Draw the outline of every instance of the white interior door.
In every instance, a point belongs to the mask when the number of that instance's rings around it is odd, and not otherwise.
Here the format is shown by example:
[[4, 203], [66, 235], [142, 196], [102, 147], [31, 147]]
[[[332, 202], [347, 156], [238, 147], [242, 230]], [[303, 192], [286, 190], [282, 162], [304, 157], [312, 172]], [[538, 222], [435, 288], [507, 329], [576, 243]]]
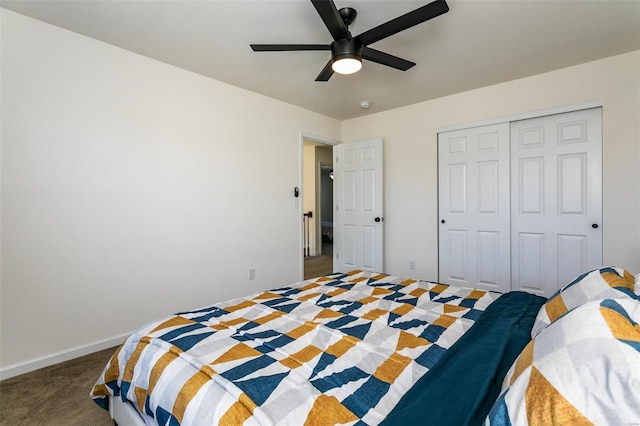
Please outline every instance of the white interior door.
[[346, 272], [356, 269], [379, 272], [383, 272], [383, 139], [373, 139], [334, 146], [334, 269], [338, 272]]
[[510, 288], [509, 165], [509, 123], [491, 125], [446, 132], [438, 134], [439, 170], [439, 280], [447, 284], [507, 292]]
[[550, 296], [561, 286], [579, 274], [602, 265], [602, 168], [601, 149], [602, 143], [601, 108], [583, 110], [512, 122], [511, 126], [512, 212], [512, 288]]

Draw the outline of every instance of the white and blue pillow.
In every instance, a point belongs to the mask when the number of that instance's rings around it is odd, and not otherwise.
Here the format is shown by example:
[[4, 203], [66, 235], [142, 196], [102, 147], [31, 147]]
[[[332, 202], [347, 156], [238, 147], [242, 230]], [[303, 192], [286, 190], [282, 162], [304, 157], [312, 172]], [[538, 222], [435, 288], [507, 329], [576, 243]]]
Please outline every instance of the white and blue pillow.
[[532, 338], [536, 337], [543, 329], [573, 309], [590, 301], [599, 300], [610, 298], [614, 299], [628, 297], [640, 301], [639, 290], [633, 275], [621, 268], [609, 266], [587, 272], [579, 276], [564, 286], [560, 290], [550, 297], [540, 310], [536, 318], [531, 333]]
[[564, 424], [628, 425], [637, 423], [640, 418], [640, 303], [631, 297], [624, 297], [617, 299], [606, 299], [589, 302], [574, 309], [548, 326], [525, 347], [508, 372], [504, 380], [501, 393], [485, 422], [488, 425]]

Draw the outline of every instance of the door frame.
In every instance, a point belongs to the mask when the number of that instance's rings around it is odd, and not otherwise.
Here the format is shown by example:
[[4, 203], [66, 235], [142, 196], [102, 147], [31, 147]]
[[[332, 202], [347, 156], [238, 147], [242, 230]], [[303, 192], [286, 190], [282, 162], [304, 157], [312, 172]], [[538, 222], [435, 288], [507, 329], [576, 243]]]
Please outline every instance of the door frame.
[[[299, 132], [299, 141], [298, 146], [299, 150], [298, 157], [298, 177], [297, 188], [300, 188], [299, 197], [294, 199], [294, 209], [301, 213], [302, 210], [303, 189], [303, 174], [304, 152], [304, 141], [306, 140], [333, 147], [343, 142], [322, 136], [316, 135], [302, 131]], [[304, 223], [302, 222], [300, 213], [298, 219], [299, 221], [298, 248], [302, 248], [304, 243]], [[299, 256], [298, 261], [299, 281], [304, 281], [304, 257], [300, 255], [301, 250], [298, 250]]]

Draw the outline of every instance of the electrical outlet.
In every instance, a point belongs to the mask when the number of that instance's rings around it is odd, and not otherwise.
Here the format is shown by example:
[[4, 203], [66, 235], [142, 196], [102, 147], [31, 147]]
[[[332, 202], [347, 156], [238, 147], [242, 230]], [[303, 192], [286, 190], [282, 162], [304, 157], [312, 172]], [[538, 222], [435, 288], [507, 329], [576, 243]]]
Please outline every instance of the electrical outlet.
[[255, 279], [255, 269], [254, 267], [250, 267], [248, 270], [248, 279], [251, 280]]
[[416, 264], [415, 259], [409, 259], [409, 269], [411, 270], [415, 270], [416, 268]]

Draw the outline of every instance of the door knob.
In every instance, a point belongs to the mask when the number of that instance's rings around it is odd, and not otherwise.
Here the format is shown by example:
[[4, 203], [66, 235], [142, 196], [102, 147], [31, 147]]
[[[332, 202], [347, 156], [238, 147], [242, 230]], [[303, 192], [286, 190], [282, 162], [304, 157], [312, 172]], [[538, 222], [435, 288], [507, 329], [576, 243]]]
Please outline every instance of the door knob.
[[381, 222], [382, 220], [382, 218], [381, 217], [377, 217], [373, 220], [376, 222]]
[[600, 226], [599, 225], [595, 223], [591, 225], [592, 227], [592, 228], [596, 229]]
[[443, 219], [442, 221], [441, 219], [441, 223], [445, 224], [443, 223], [447, 222]]

